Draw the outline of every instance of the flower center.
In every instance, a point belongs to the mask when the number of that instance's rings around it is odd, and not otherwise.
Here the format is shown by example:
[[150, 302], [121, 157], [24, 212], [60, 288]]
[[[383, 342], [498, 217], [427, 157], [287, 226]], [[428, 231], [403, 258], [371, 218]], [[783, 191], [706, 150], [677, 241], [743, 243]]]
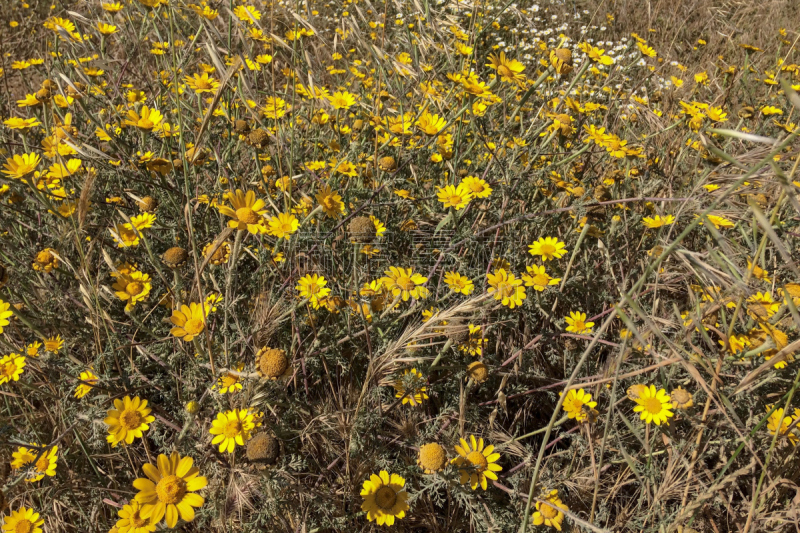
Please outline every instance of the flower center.
[[396, 283], [402, 290], [409, 291], [415, 289], [415, 283], [409, 277], [405, 276], [401, 276], [397, 278]]
[[482, 472], [487, 469], [488, 463], [485, 456], [481, 452], [477, 451], [473, 451], [467, 455], [467, 460], [475, 467], [478, 472]]
[[50, 262], [52, 258], [51, 252], [47, 251], [42, 251], [37, 254], [36, 261], [39, 263], [45, 264]]
[[146, 525], [147, 521], [140, 516], [140, 509], [136, 509], [131, 515], [129, 519], [131, 525], [135, 528], [139, 528]]
[[202, 320], [192, 318], [188, 320], [184, 326], [184, 330], [188, 333], [192, 335], [196, 335], [203, 331], [204, 327], [204, 324]]
[[584, 404], [580, 399], [576, 399], [574, 400], [573, 401], [573, 410], [576, 411], [581, 411]]
[[549, 276], [545, 274], [538, 274], [533, 277], [534, 283], [536, 285], [544, 286], [548, 284], [549, 280]]
[[292, 224], [288, 223], [284, 223], [282, 224], [281, 225], [281, 231], [288, 233], [292, 231]]
[[130, 409], [122, 412], [119, 419], [120, 421], [120, 425], [126, 430], [132, 430], [137, 428], [141, 425], [142, 421], [142, 417], [138, 410]]
[[236, 213], [238, 220], [247, 224], [257, 224], [260, 218], [258, 214], [249, 207], [243, 207], [236, 210]]
[[506, 281], [502, 281], [497, 284], [497, 290], [498, 294], [502, 297], [507, 297], [511, 295], [513, 290], [512, 286], [505, 282]]
[[556, 250], [554, 246], [550, 244], [543, 244], [540, 249], [542, 255], [549, 255], [553, 254]]
[[375, 499], [376, 503], [381, 509], [385, 510], [389, 510], [395, 505], [397, 497], [395, 491], [391, 487], [387, 486], [383, 486], [377, 491]]
[[462, 199], [461, 196], [457, 195], [452, 195], [454, 196], [450, 196], [449, 201], [452, 204], [457, 204], [461, 203]]
[[165, 504], [175, 504], [180, 502], [186, 493], [186, 482], [182, 479], [174, 475], [169, 475], [161, 479], [156, 486], [156, 491], [159, 501]]
[[50, 462], [48, 458], [43, 454], [37, 461], [35, 465], [37, 471], [41, 473], [46, 472], [49, 466]]
[[154, 126], [154, 122], [152, 121], [148, 118], [141, 118], [138, 122], [138, 126], [143, 129], [152, 129]]
[[649, 398], [645, 400], [643, 404], [646, 411], [654, 415], [660, 413], [662, 409], [662, 404], [660, 400], [654, 397], [653, 398]]
[[143, 283], [136, 281], [129, 283], [126, 287], [126, 291], [129, 295], [133, 296], [137, 296], [143, 291], [144, 287]]
[[236, 437], [242, 430], [242, 426], [241, 422], [237, 420], [233, 420], [226, 423], [223, 433], [224, 433], [225, 437], [230, 439]]
[[511, 77], [514, 75], [508, 67], [504, 65], [500, 65], [497, 68], [498, 75], [499, 73], [501, 77]]
[[12, 363], [5, 363], [7, 364], [0, 365], [0, 374], [1, 374], [5, 377], [11, 377], [16, 369], [16, 366]]
[[551, 519], [558, 517], [558, 512], [557, 508], [547, 504], [542, 504], [539, 511], [544, 518]]
[[15, 533], [31, 533], [33, 530], [33, 526], [32, 522], [26, 519], [18, 521], [13, 531]]

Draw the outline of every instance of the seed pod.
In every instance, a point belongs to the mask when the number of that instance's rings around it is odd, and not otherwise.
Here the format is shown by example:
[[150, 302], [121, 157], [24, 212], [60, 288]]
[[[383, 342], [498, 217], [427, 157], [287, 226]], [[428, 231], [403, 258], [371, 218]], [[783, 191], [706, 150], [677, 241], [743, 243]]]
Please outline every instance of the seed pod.
[[188, 253], [184, 248], [175, 246], [169, 249], [164, 253], [162, 258], [164, 262], [168, 267], [173, 268], [178, 268], [183, 265], [186, 261], [188, 257]]
[[354, 218], [350, 223], [348, 228], [349, 230], [351, 242], [360, 243], [369, 243], [373, 241], [376, 235], [376, 230], [375, 225], [369, 217], [358, 216]]
[[280, 456], [281, 449], [279, 441], [274, 437], [266, 432], [260, 432], [252, 437], [247, 444], [246, 453], [247, 459], [252, 462], [256, 462], [270, 465], [275, 464]]

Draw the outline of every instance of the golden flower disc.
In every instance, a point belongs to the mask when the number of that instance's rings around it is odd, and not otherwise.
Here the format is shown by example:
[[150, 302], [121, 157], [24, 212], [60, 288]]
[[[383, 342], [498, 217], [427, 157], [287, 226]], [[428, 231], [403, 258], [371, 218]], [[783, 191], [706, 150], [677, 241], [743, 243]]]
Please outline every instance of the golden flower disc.
[[182, 500], [186, 493], [186, 482], [181, 478], [175, 475], [170, 475], [162, 478], [156, 485], [156, 493], [160, 502], [167, 504], [177, 504]]
[[13, 530], [13, 533], [31, 533], [34, 529], [33, 525], [28, 519], [23, 519], [18, 522]]
[[196, 335], [203, 331], [204, 327], [204, 323], [202, 320], [193, 318], [188, 320], [184, 326], [184, 330], [191, 335]]
[[261, 217], [254, 211], [249, 207], [242, 207], [236, 210], [236, 214], [239, 221], [251, 225], [256, 224], [260, 221]]
[[469, 377], [478, 383], [484, 383], [488, 378], [488, 367], [480, 361], [475, 361], [469, 365], [467, 370]]
[[552, 519], [558, 516], [559, 511], [556, 507], [546, 504], [541, 504], [538, 510], [544, 518], [548, 519]]
[[386, 511], [391, 510], [394, 506], [397, 500], [397, 495], [395, 491], [391, 487], [387, 486], [383, 486], [376, 492], [375, 499], [376, 504], [382, 509]]
[[485, 456], [479, 451], [473, 451], [466, 456], [466, 459], [475, 467], [478, 472], [484, 472], [488, 466], [488, 462]]
[[235, 438], [242, 430], [242, 425], [240, 421], [236, 420], [229, 420], [225, 425], [223, 430], [223, 434], [228, 438]]
[[133, 430], [139, 428], [142, 422], [142, 417], [139, 411], [135, 409], [130, 409], [122, 412], [119, 417], [120, 425], [127, 431]]
[[391, 156], [385, 156], [380, 158], [378, 164], [379, 168], [384, 171], [389, 172], [396, 170], [397, 166], [395, 159]]
[[434, 472], [442, 470], [447, 465], [447, 457], [446, 452], [440, 444], [434, 442], [426, 444], [420, 447], [420, 452], [418, 462], [419, 466], [425, 470]]
[[259, 358], [258, 365], [262, 375], [267, 378], [274, 379], [283, 375], [289, 367], [289, 361], [284, 350], [280, 349], [274, 349], [264, 348]]

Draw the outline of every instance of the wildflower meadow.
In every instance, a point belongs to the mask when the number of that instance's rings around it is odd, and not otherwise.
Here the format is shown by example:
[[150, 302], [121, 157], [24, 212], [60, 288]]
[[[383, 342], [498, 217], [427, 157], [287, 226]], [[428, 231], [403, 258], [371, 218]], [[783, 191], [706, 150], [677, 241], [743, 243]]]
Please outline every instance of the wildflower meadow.
[[0, 533], [290, 532], [294, 533], [373, 532], [797, 533], [800, 529], [800, 145], [800, 4], [793, 0], [754, 3], [729, 0], [384, 0], [4, 0], [0, 20]]

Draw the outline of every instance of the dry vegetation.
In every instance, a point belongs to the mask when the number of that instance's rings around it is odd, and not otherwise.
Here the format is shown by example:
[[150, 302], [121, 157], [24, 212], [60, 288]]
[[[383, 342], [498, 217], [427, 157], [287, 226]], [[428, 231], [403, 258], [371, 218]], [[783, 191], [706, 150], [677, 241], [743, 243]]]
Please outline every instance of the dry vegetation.
[[800, 345], [800, 154], [798, 141], [800, 6], [794, 1], [631, 0], [474, 3], [451, 0], [372, 1], [158, 0], [10, 1], [0, 14], [0, 518], [3, 533], [199, 531], [560, 531], [691, 533], [800, 532], [800, 407], [797, 350]]

